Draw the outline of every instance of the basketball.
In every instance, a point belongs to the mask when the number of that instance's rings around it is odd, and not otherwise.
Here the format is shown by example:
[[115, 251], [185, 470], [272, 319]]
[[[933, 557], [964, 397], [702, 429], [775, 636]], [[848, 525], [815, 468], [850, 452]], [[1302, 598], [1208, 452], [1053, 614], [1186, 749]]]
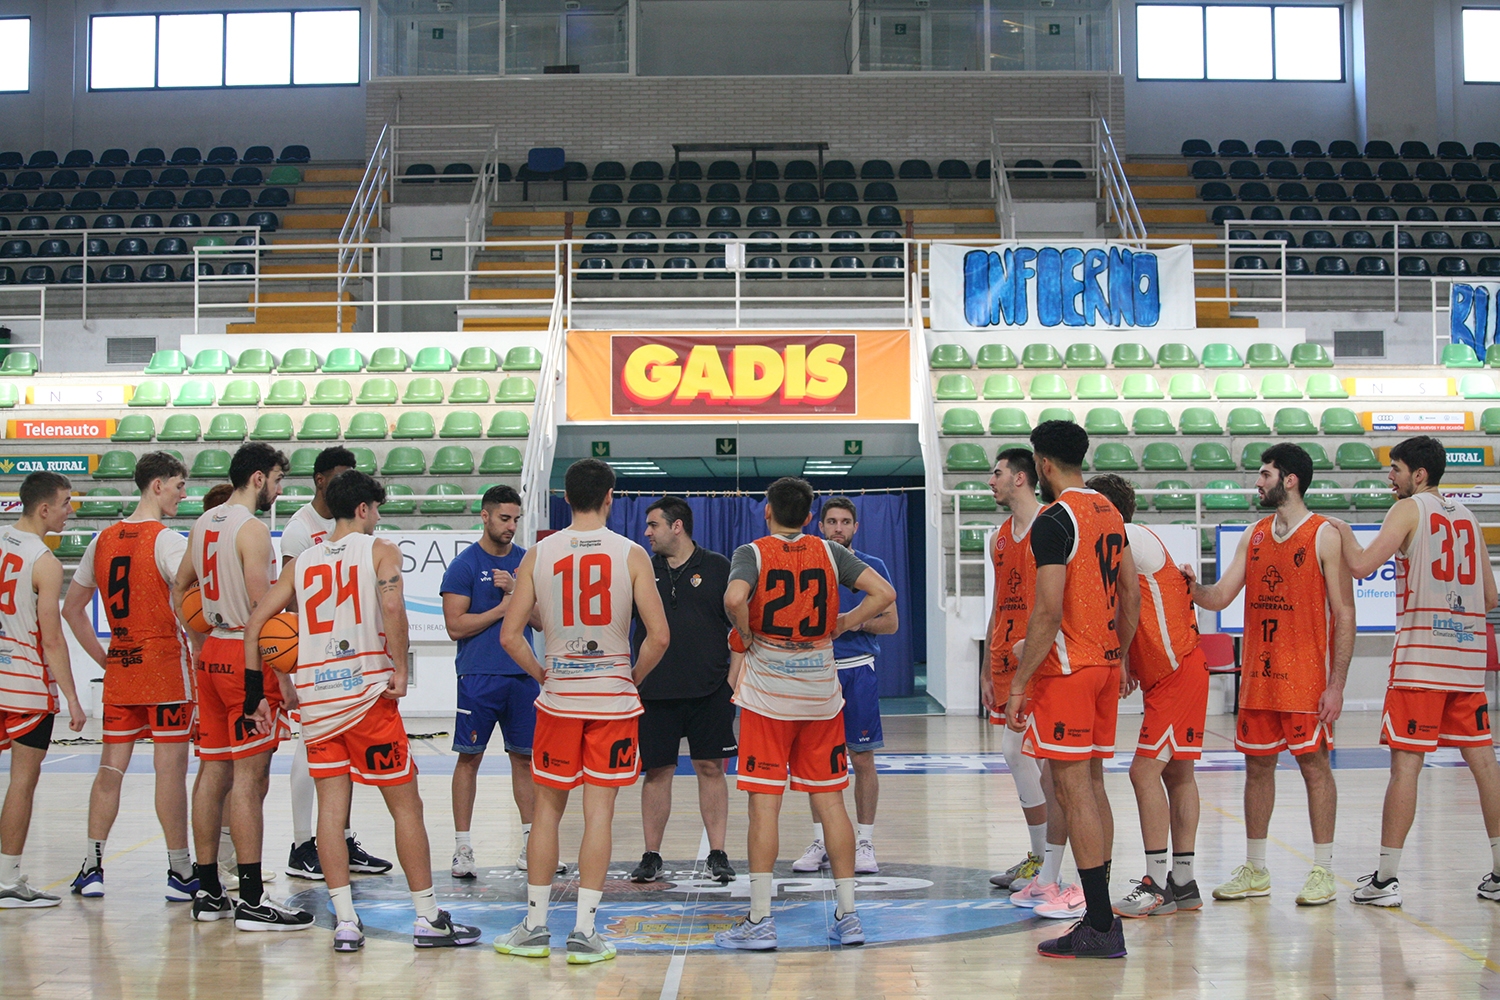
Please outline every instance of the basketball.
[[212, 627], [205, 617], [203, 611], [201, 591], [199, 583], [195, 582], [188, 590], [183, 599], [181, 612], [183, 620], [190, 629], [200, 634], [208, 634], [212, 631]]
[[297, 659], [299, 623], [298, 615], [293, 612], [282, 612], [273, 617], [263, 626], [259, 636], [259, 648], [264, 665], [284, 673], [290, 673], [297, 668]]

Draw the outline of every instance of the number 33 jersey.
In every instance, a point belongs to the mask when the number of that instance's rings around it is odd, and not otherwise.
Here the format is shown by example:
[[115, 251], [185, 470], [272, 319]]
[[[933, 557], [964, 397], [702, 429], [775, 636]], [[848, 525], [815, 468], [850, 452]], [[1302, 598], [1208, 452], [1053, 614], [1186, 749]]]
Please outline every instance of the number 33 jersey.
[[1430, 493], [1417, 493], [1412, 498], [1418, 506], [1419, 523], [1405, 554], [1397, 553], [1397, 629], [1392, 661], [1391, 686], [1401, 688], [1483, 691], [1487, 658], [1483, 575], [1492, 572], [1480, 546], [1481, 530], [1472, 513], [1461, 504]]

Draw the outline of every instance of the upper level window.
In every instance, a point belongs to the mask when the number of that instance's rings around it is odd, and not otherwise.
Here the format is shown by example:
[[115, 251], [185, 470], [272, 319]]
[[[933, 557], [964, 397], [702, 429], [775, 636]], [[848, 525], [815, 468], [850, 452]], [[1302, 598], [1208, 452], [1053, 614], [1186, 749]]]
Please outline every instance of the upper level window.
[[1500, 8], [1470, 8], [1462, 10], [1463, 56], [1464, 83], [1500, 83], [1500, 43]]
[[29, 90], [30, 30], [30, 18], [0, 18], [0, 92], [23, 92]]
[[1341, 81], [1343, 77], [1343, 39], [1342, 8], [1338, 6], [1144, 4], [1137, 7], [1137, 77], [1144, 80], [1222, 80]]

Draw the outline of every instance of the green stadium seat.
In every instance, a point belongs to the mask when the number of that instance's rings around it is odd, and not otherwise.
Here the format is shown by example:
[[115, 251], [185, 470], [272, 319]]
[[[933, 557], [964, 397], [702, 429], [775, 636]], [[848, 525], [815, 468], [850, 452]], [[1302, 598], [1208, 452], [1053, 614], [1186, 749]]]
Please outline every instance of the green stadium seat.
[[522, 470], [522, 454], [520, 450], [510, 445], [494, 445], [486, 449], [482, 457], [478, 471], [482, 475], [519, 475]]
[[370, 357], [366, 366], [366, 371], [387, 373], [406, 372], [410, 367], [411, 359], [401, 348], [383, 347], [375, 350]]
[[1102, 435], [1124, 435], [1128, 433], [1128, 429], [1119, 410], [1113, 407], [1092, 407], [1085, 415], [1084, 428], [1090, 436]]
[[1062, 375], [1048, 372], [1036, 375], [1032, 377], [1028, 390], [1029, 397], [1034, 400], [1050, 400], [1071, 399], [1071, 392]]
[[1296, 443], [1307, 452], [1312, 462], [1315, 471], [1328, 471], [1334, 469], [1334, 463], [1320, 443], [1308, 441], [1301, 441]]
[[1076, 422], [1076, 418], [1072, 410], [1066, 407], [1048, 407], [1043, 409], [1038, 413], [1037, 420], [1038, 424], [1056, 420], [1071, 422]]
[[227, 352], [221, 349], [206, 349], [198, 351], [186, 373], [193, 375], [220, 375], [228, 373], [232, 369], [233, 361]]
[[958, 551], [971, 553], [984, 551], [987, 531], [992, 527], [988, 522], [978, 521], [965, 521], [959, 528], [958, 537]]
[[435, 437], [436, 429], [433, 416], [426, 411], [407, 410], [398, 414], [396, 426], [391, 433], [393, 439], [429, 439]]
[[175, 414], [168, 415], [162, 426], [157, 439], [161, 441], [186, 442], [195, 442], [201, 437], [201, 425], [198, 417], [193, 414]]
[[93, 478], [100, 479], [133, 479], [136, 457], [133, 452], [121, 450], [111, 450], [104, 453], [100, 458], [98, 465], [93, 473]]
[[502, 366], [504, 371], [540, 371], [542, 367], [542, 354], [537, 348], [528, 346], [517, 346], [508, 350]]
[[416, 372], [439, 373], [445, 373], [451, 371], [456, 363], [451, 353], [446, 348], [439, 346], [430, 346], [419, 349], [412, 365], [412, 371]]
[[[425, 523], [419, 526], [418, 530], [423, 531], [445, 531], [454, 530], [450, 524], [437, 522]], [[428, 507], [436, 507], [439, 502], [423, 503], [423, 513], [436, 512], [427, 510]], [[448, 501], [442, 501], [441, 504], [446, 508], [449, 503]], [[461, 500], [458, 505], [462, 506]]]
[[[1252, 497], [1248, 495], [1225, 492], [1205, 493], [1202, 498], [1203, 510], [1208, 511], [1243, 511], [1251, 509]], [[1242, 488], [1241, 484], [1228, 480], [1215, 480], [1205, 484], [1205, 489], [1221, 491], [1237, 490]]]
[[1500, 434], [1500, 407], [1488, 407], [1481, 413], [1480, 422], [1480, 430], [1486, 434]]
[[1214, 392], [1215, 397], [1220, 400], [1233, 399], [1256, 399], [1256, 390], [1246, 375], [1237, 372], [1222, 374], [1215, 379]]
[[1175, 443], [1158, 441], [1146, 444], [1142, 452], [1141, 465], [1147, 471], [1185, 471], [1189, 466]]
[[133, 413], [124, 415], [118, 422], [115, 430], [111, 437], [111, 441], [122, 442], [150, 442], [157, 431], [151, 415]]
[[1176, 400], [1187, 400], [1210, 399], [1212, 395], [1202, 377], [1194, 373], [1180, 373], [1172, 376], [1169, 382], [1167, 393], [1170, 398]]
[[1006, 344], [985, 344], [979, 350], [975, 366], [981, 369], [1006, 369], [1018, 367], [1019, 361], [1012, 349]]
[[1138, 435], [1149, 435], [1176, 434], [1176, 429], [1167, 411], [1158, 407], [1142, 407], [1135, 412], [1132, 423], [1132, 431]]
[[362, 446], [349, 446], [349, 450], [356, 456], [356, 468], [360, 471], [373, 476], [376, 472], [377, 464], [375, 455], [372, 449]]
[[1290, 356], [1291, 365], [1298, 368], [1333, 368], [1334, 362], [1322, 345], [1313, 343], [1302, 343], [1293, 345]]
[[307, 348], [294, 348], [287, 351], [278, 364], [277, 371], [282, 374], [304, 374], [317, 372], [321, 366], [321, 360], [315, 352]]
[[293, 186], [299, 184], [302, 179], [302, 172], [298, 167], [288, 164], [279, 164], [268, 172], [265, 183], [274, 186]]
[[994, 511], [998, 509], [997, 505], [986, 483], [978, 481], [963, 481], [954, 485], [953, 489], [957, 491], [982, 491], [959, 497], [959, 512], [983, 512]]
[[[419, 511], [422, 515], [443, 514], [460, 514], [465, 512], [468, 505], [466, 500], [425, 500], [420, 504]], [[429, 486], [425, 493], [429, 496], [450, 496], [467, 492], [457, 484], [440, 483]], [[447, 530], [447, 525], [422, 525], [419, 530]]]
[[438, 437], [443, 438], [481, 438], [483, 434], [483, 425], [480, 417], [477, 413], [470, 411], [451, 411], [445, 415]]
[[120, 497], [119, 490], [112, 487], [96, 487], [86, 492], [76, 511], [78, 517], [97, 518], [116, 518], [120, 516], [122, 502], [89, 498]]
[[948, 472], [989, 472], [990, 464], [983, 448], [978, 444], [967, 442], [959, 442], [949, 448], [944, 465]]
[[[1158, 493], [1152, 500], [1152, 506], [1158, 511], [1172, 511], [1191, 510], [1195, 509], [1194, 497], [1190, 494], [1184, 492]], [[1164, 480], [1157, 483], [1155, 489], [1162, 490], [1182, 491], [1190, 489], [1191, 485], [1187, 482], [1182, 480]]]
[[271, 383], [264, 405], [279, 407], [301, 406], [307, 403], [307, 394], [306, 387], [300, 379], [279, 379]]
[[1459, 395], [1466, 399], [1487, 399], [1500, 398], [1500, 390], [1497, 390], [1494, 380], [1488, 374], [1465, 374], [1460, 378], [1459, 387]]
[[1367, 479], [1355, 481], [1354, 488], [1372, 492], [1356, 493], [1353, 497], [1353, 505], [1356, 510], [1385, 510], [1394, 505], [1396, 499], [1388, 482], [1379, 480]]
[[1116, 471], [1136, 471], [1139, 467], [1132, 452], [1127, 445], [1117, 442], [1103, 442], [1094, 447], [1093, 466], [1099, 472]]
[[[481, 512], [483, 504], [482, 498], [484, 493], [495, 486], [500, 484], [496, 482], [488, 482], [470, 491], [481, 495], [471, 502], [469, 509], [471, 513], [477, 514]], [[475, 530], [483, 530], [482, 523], [475, 526]]]
[[250, 348], [242, 352], [238, 357], [232, 369], [233, 374], [269, 374], [275, 369], [276, 360], [269, 350], [258, 348]]
[[989, 433], [998, 436], [1017, 436], [1024, 437], [1030, 434], [1031, 424], [1023, 409], [1011, 407], [1000, 407], [992, 412], [989, 424]]
[[380, 512], [383, 516], [388, 515], [407, 515], [416, 513], [416, 500], [401, 500], [396, 497], [411, 497], [415, 495], [415, 491], [410, 486], [400, 483], [388, 483], [384, 485], [387, 493], [387, 501], [380, 505]]
[[1020, 383], [1016, 376], [1008, 373], [989, 375], [985, 380], [982, 393], [983, 398], [987, 400], [1019, 400], [1025, 397]]
[[211, 487], [201, 484], [195, 484], [186, 486], [187, 497], [179, 503], [177, 510], [176, 517], [180, 519], [194, 519], [204, 514], [204, 507], [203, 498]]
[[1122, 387], [1122, 394], [1125, 399], [1135, 400], [1162, 399], [1165, 395], [1159, 383], [1153, 375], [1141, 373], [1132, 373], [1125, 377]]
[[1260, 390], [1260, 397], [1269, 400], [1278, 400], [1303, 399], [1303, 394], [1295, 379], [1290, 373], [1276, 372], [1264, 376], [1261, 381]]
[[1246, 361], [1250, 368], [1283, 368], [1288, 366], [1288, 360], [1286, 356], [1277, 345], [1268, 343], [1252, 343], [1246, 351]]
[[1311, 510], [1346, 510], [1350, 505], [1350, 499], [1347, 494], [1339, 493], [1319, 493], [1314, 491], [1329, 489], [1338, 489], [1340, 484], [1333, 480], [1321, 479], [1314, 479], [1309, 485], [1309, 489], [1304, 498], [1305, 505]]
[[1483, 367], [1484, 362], [1477, 356], [1472, 348], [1464, 344], [1450, 343], [1443, 346], [1441, 358], [1441, 364], [1448, 368], [1476, 368]]
[[1023, 350], [1021, 358], [1022, 367], [1036, 369], [1054, 369], [1064, 367], [1064, 358], [1052, 344], [1048, 343], [1028, 344]]
[[219, 401], [219, 406], [258, 406], [261, 400], [261, 394], [259, 386], [256, 382], [246, 379], [231, 381], [224, 388]]
[[1258, 472], [1262, 464], [1261, 457], [1264, 451], [1272, 446], [1270, 442], [1259, 441], [1246, 444], [1242, 451], [1241, 458], [1241, 468], [1247, 471]]
[[88, 545], [94, 536], [94, 532], [63, 532], [59, 537], [58, 544], [52, 553], [60, 560], [76, 560], [82, 557], [87, 550]]
[[1078, 377], [1075, 387], [1076, 398], [1083, 400], [1112, 400], [1118, 398], [1117, 390], [1108, 375], [1100, 372], [1087, 372]]
[[526, 413], [514, 411], [500, 411], [493, 415], [487, 433], [487, 437], [524, 438], [529, 435], [529, 418]]
[[1162, 345], [1158, 350], [1156, 362], [1158, 367], [1165, 368], [1194, 368], [1199, 367], [1199, 358], [1189, 345], [1177, 343], [1168, 343]]
[[326, 441], [337, 440], [341, 435], [340, 421], [336, 414], [324, 412], [315, 412], [307, 415], [304, 419], [300, 430], [297, 435], [298, 440], [313, 440]]
[[426, 469], [425, 458], [419, 448], [408, 446], [399, 446], [391, 449], [381, 469], [381, 475], [423, 475]]
[[500, 367], [500, 360], [494, 349], [484, 346], [466, 348], [462, 353], [457, 365], [458, 372], [494, 372]]
[[967, 350], [960, 344], [937, 344], [932, 350], [929, 361], [931, 368], [935, 370], [942, 369], [968, 369], [973, 367], [973, 362]]
[[300, 484], [287, 484], [283, 483], [281, 495], [276, 502], [275, 508], [278, 516], [285, 516], [293, 514], [299, 509], [312, 501], [315, 494], [314, 488]]
[[1216, 435], [1223, 435], [1223, 430], [1213, 410], [1206, 407], [1188, 407], [1183, 410], [1179, 419], [1179, 429], [1182, 434], [1199, 436]]
[[1492, 368], [1500, 367], [1500, 343], [1492, 343], [1486, 348], [1485, 361], [1486, 366]]
[[1330, 407], [1324, 410], [1321, 419], [1321, 432], [1326, 435], [1361, 435], [1365, 434], [1365, 429], [1358, 415], [1353, 411], [1344, 407]]
[[935, 399], [939, 401], [956, 401], [973, 400], [978, 398], [978, 393], [972, 381], [967, 374], [959, 373], [950, 373], [940, 376], [935, 393]]
[[326, 378], [315, 384], [313, 396], [310, 401], [311, 405], [331, 407], [349, 405], [353, 398], [353, 391], [349, 382], [342, 378]]
[[1299, 407], [1284, 407], [1276, 411], [1272, 420], [1276, 435], [1308, 435], [1318, 433], [1306, 409]]
[[154, 352], [144, 370], [145, 375], [179, 375], [185, 373], [188, 367], [188, 361], [184, 353], [179, 350], [159, 350]]
[[246, 417], [240, 414], [219, 413], [212, 418], [208, 429], [203, 436], [205, 441], [243, 441], [249, 432]]
[[466, 376], [456, 379], [449, 393], [449, 402], [456, 404], [481, 404], [488, 403], [490, 399], [489, 387], [484, 379], [473, 376]]
[[429, 376], [415, 377], [409, 382], [402, 398], [403, 405], [441, 405], [444, 400], [444, 391], [441, 383], [437, 378]]
[[356, 405], [393, 406], [398, 402], [399, 394], [396, 384], [392, 379], [380, 377], [366, 380], [361, 386], [359, 393], [355, 401]]
[[1220, 343], [1205, 344], [1202, 354], [1202, 365], [1207, 368], [1244, 368], [1244, 360], [1233, 345]]
[[1383, 467], [1376, 454], [1366, 443], [1349, 441], [1338, 445], [1336, 451], [1336, 461], [1341, 470], [1351, 471], [1379, 470]]
[[352, 440], [383, 440], [388, 436], [390, 429], [385, 413], [367, 411], [355, 413], [350, 419], [344, 433], [344, 438]]
[[1204, 472], [1221, 471], [1233, 471], [1236, 467], [1233, 459], [1227, 448], [1219, 442], [1203, 442], [1193, 447], [1191, 454], [1190, 463], [1194, 471]]
[[1107, 367], [1108, 361], [1098, 346], [1091, 343], [1076, 343], [1068, 346], [1064, 357], [1065, 365], [1069, 368], [1102, 368]]
[[28, 351], [12, 351], [0, 363], [0, 377], [27, 376], [35, 375], [39, 369], [39, 360], [36, 354]]
[[1261, 411], [1257, 408], [1249, 407], [1238, 407], [1231, 410], [1226, 421], [1228, 433], [1235, 436], [1261, 436], [1270, 434], [1270, 430]]
[[305, 447], [295, 449], [290, 456], [290, 465], [287, 475], [292, 477], [304, 478], [313, 476], [317, 457], [320, 452], [318, 448]]
[[1143, 345], [1136, 343], [1121, 343], [1116, 346], [1112, 353], [1111, 364], [1116, 368], [1150, 368], [1154, 366], [1155, 362], [1147, 348]]
[[530, 377], [524, 376], [511, 376], [502, 380], [496, 389], [494, 400], [497, 404], [517, 404], [534, 402], [536, 397], [536, 385]]
[[20, 402], [20, 391], [15, 383], [0, 383], [0, 409], [6, 409], [15, 408]]
[[430, 475], [455, 476], [468, 476], [474, 473], [474, 458], [469, 448], [458, 445], [446, 445], [439, 448], [434, 455], [429, 471]]
[[280, 441], [291, 440], [293, 436], [293, 423], [290, 415], [283, 413], [269, 413], [261, 413], [249, 435], [251, 440], [268, 441]]
[[181, 385], [173, 405], [177, 407], [188, 407], [213, 406], [216, 400], [216, 394], [214, 386], [211, 382], [199, 380], [188, 380]]
[[207, 449], [198, 453], [195, 457], [190, 470], [190, 477], [196, 479], [227, 479], [231, 461], [231, 456], [228, 451], [220, 449]]
[[160, 380], [149, 380], [142, 382], [135, 386], [134, 392], [126, 405], [133, 407], [163, 407], [169, 405], [171, 401], [171, 390], [169, 384]]
[[1343, 385], [1342, 381], [1332, 374], [1327, 372], [1313, 372], [1308, 375], [1305, 387], [1306, 396], [1310, 399], [1348, 399], [1348, 394]]
[[947, 436], [974, 435], [984, 435], [984, 428], [976, 411], [965, 407], [950, 407], [943, 413], [941, 423], [941, 434]]
[[355, 348], [347, 347], [335, 348], [329, 352], [322, 366], [322, 372], [332, 374], [349, 374], [361, 372], [365, 365], [365, 360], [361, 352]]

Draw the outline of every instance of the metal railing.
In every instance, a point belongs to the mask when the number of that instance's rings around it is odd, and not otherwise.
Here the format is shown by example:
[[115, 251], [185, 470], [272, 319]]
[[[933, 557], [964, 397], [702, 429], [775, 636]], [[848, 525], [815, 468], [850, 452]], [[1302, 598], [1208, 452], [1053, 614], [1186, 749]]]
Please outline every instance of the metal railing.
[[531, 423], [532, 433], [528, 436], [522, 464], [523, 474], [523, 541], [528, 547], [534, 543], [537, 529], [550, 522], [549, 496], [550, 474], [558, 437], [557, 401], [565, 350], [563, 278], [557, 276], [552, 306]]
[[[463, 124], [386, 124], [391, 136], [389, 169], [387, 187], [391, 201], [395, 200], [396, 185], [407, 177], [402, 171], [415, 163], [460, 158], [471, 161], [485, 158], [490, 151], [498, 148], [499, 129], [494, 122]], [[419, 175], [410, 179], [410, 183], [432, 183], [465, 181], [483, 179], [484, 171], [477, 174]], [[468, 143], [461, 138], [455, 143], [449, 139], [466, 133], [473, 137]], [[433, 162], [434, 169], [442, 170], [444, 164]]]
[[1120, 230], [1120, 237], [1127, 242], [1141, 242], [1147, 239], [1146, 228], [1130, 187], [1123, 163], [1119, 156], [1106, 120], [1100, 117], [1097, 130], [1098, 153], [1101, 170], [1100, 182], [1106, 206], [1106, 220], [1114, 219]]
[[[1147, 238], [1147, 232], [1107, 122], [1103, 117], [1029, 118], [1000, 117], [991, 119], [991, 189], [1004, 235], [1013, 236], [1015, 215], [1014, 200], [1010, 185], [1010, 173], [1035, 172], [1054, 180], [1092, 180], [1095, 201], [1102, 201], [1105, 207], [1105, 222], [1116, 225], [1121, 240], [1135, 245]], [[1079, 166], [1016, 167], [1018, 159], [1038, 157], [1075, 160]], [[1046, 139], [1022, 137], [1012, 140], [1005, 133], [1029, 129], [1048, 132]], [[1058, 132], [1077, 132], [1080, 138], [1072, 140], [1055, 138]], [[1006, 158], [1006, 148], [1020, 151], [1024, 154], [1009, 162]], [[1011, 224], [1009, 230], [1004, 229], [1007, 218]]]
[[0, 312], [0, 327], [4, 327], [11, 323], [28, 323], [34, 321], [37, 325], [37, 338], [35, 342], [21, 342], [13, 339], [3, 346], [13, 350], [29, 348], [35, 348], [38, 359], [39, 366], [44, 363], [45, 357], [46, 299], [49, 285], [36, 285], [18, 286], [18, 290], [37, 293], [38, 299], [36, 313], [8, 313]]
[[[361, 257], [351, 247], [366, 242], [369, 231], [372, 227], [378, 230], [384, 228], [384, 211], [386, 182], [394, 170], [394, 134], [389, 124], [382, 128], [338, 238], [337, 281], [336, 298], [341, 298], [357, 272]], [[340, 308], [336, 320], [338, 332], [343, 332], [342, 313]]]

